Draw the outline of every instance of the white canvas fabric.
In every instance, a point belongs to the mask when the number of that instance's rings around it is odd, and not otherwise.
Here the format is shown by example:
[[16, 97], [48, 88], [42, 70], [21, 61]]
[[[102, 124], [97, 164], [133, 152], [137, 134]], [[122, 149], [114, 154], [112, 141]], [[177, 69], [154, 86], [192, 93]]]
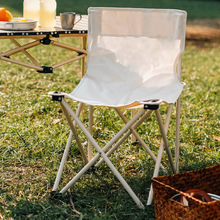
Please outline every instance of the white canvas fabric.
[[167, 103], [174, 103], [181, 93], [184, 85], [180, 80], [177, 71], [177, 65], [180, 56], [184, 49], [185, 41], [186, 12], [178, 10], [162, 9], [141, 9], [119, 8], [89, 8], [88, 13], [88, 47], [87, 70], [86, 74], [75, 89], [70, 93], [65, 96], [92, 105], [118, 107], [122, 107], [135, 105], [139, 102], [152, 99], [160, 99]]

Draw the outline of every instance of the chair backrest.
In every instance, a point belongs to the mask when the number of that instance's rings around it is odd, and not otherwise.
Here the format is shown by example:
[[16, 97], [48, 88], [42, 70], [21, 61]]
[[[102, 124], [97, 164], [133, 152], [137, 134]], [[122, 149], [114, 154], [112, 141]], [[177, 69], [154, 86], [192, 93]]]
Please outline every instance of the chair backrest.
[[179, 74], [177, 70], [177, 61], [184, 49], [185, 43], [186, 13], [185, 11], [166, 9], [146, 9], [124, 8], [101, 8], [89, 8], [88, 13], [89, 17], [88, 28], [88, 44], [87, 73], [78, 86], [72, 94], [76, 99], [84, 101], [91, 104], [115, 106], [123, 106], [141, 100], [146, 100], [143, 98], [158, 98], [170, 103], [175, 102], [182, 90]]
[[[185, 44], [186, 12], [184, 11], [169, 9], [151, 9], [117, 8], [89, 8], [89, 21], [88, 50], [89, 54], [88, 61], [88, 68], [90, 68], [90, 62], [96, 65], [100, 62], [100, 69], [102, 65], [111, 69], [117, 66], [116, 63], [128, 69], [132, 72], [132, 75], [125, 77], [134, 77], [133, 73], [137, 73], [144, 81], [156, 74], [175, 72], [174, 64], [178, 55], [183, 52]], [[118, 72], [113, 71], [117, 74]]]
[[138, 37], [144, 36], [152, 38], [174, 39], [178, 39], [182, 41], [181, 49], [183, 52], [185, 39], [186, 17], [186, 12], [181, 10], [169, 9], [157, 9], [135, 8], [99, 8], [88, 8], [89, 20], [89, 37], [108, 36], [112, 36], [125, 37], [129, 36]]

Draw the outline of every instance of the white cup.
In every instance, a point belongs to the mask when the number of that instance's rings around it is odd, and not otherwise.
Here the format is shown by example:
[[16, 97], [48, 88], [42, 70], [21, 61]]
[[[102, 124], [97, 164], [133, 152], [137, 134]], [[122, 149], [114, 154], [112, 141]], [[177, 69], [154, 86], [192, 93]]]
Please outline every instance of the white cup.
[[64, 29], [69, 30], [73, 29], [74, 25], [79, 22], [82, 18], [82, 17], [80, 14], [79, 17], [78, 21], [75, 22], [76, 16], [77, 14], [74, 12], [62, 12], [64, 13], [60, 13], [60, 17], [61, 27]]

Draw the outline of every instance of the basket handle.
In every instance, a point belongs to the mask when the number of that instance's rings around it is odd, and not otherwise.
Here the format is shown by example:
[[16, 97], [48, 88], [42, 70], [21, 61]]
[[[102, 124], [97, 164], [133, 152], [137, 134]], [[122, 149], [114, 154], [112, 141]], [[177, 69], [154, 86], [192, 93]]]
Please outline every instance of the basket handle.
[[186, 207], [193, 208], [197, 207], [203, 205], [205, 205], [203, 204], [205, 203], [200, 200], [194, 197], [193, 197], [187, 193], [181, 192], [180, 191], [180, 195], [182, 195], [186, 197], [187, 199], [188, 205], [185, 205], [178, 201], [176, 201], [172, 199], [171, 200], [176, 202], [180, 204], [182, 206], [188, 208]]

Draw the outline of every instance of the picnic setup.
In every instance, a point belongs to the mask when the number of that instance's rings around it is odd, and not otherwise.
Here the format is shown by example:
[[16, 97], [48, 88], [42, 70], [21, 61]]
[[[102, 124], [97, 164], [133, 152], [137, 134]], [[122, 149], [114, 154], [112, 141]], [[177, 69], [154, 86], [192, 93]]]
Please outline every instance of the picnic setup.
[[[23, 219], [179, 219], [220, 219], [220, 175], [219, 138], [217, 133], [211, 134], [214, 141], [208, 141], [208, 130], [213, 128], [203, 125], [199, 118], [189, 118], [196, 113], [189, 103], [194, 101], [195, 93], [200, 91], [193, 81], [194, 94], [189, 93], [190, 80], [186, 77], [187, 62], [200, 53], [192, 46], [195, 51], [193, 56], [186, 51], [187, 21], [188, 12], [184, 9], [139, 7], [91, 6], [87, 8], [87, 13], [78, 13], [71, 8], [57, 12], [59, 7], [58, 0], [23, 0], [23, 16], [18, 17], [5, 7], [0, 8], [0, 41], [8, 43], [1, 47], [0, 58], [2, 77], [8, 78], [6, 67], [13, 69], [13, 77], [18, 77], [21, 84], [18, 90], [24, 91], [22, 95], [15, 91], [10, 93], [25, 105], [24, 97], [29, 107], [23, 111], [18, 106], [13, 110], [16, 117], [15, 122], [2, 132], [2, 142], [9, 146], [2, 151], [3, 158], [0, 194], [0, 219], [14, 218]], [[21, 155], [10, 172], [14, 173], [15, 182], [14, 186], [26, 185], [26, 192], [20, 189], [18, 193], [23, 195], [23, 199], [10, 200], [10, 206], [7, 200], [10, 182], [6, 177], [9, 163], [5, 157]], [[212, 95], [217, 99], [218, 78], [212, 70], [212, 78], [216, 77], [215, 87], [209, 89], [206, 98], [196, 98], [195, 102], [202, 103]], [[1, 80], [0, 94], [6, 98], [6, 90], [13, 87], [13, 81], [5, 83]], [[8, 117], [4, 109], [13, 107], [13, 101], [2, 103], [1, 117]], [[183, 134], [186, 124], [198, 122], [198, 126], [187, 128], [189, 135]], [[218, 104], [210, 110], [210, 104], [204, 105], [212, 117]], [[202, 131], [199, 125], [206, 129], [206, 140], [197, 134]], [[14, 139], [11, 145], [7, 135], [11, 129]], [[31, 80], [26, 87], [22, 82], [27, 76]], [[205, 122], [205, 112], [198, 109], [199, 114]], [[212, 69], [219, 73], [219, 64], [214, 64]], [[215, 132], [219, 130], [214, 121], [210, 119]], [[35, 190], [33, 199], [28, 193], [31, 188]], [[210, 148], [206, 151], [204, 146], [210, 142]], [[20, 150], [13, 150], [13, 145], [19, 146]], [[19, 123], [26, 123], [19, 131]], [[16, 70], [25, 72], [18, 76]], [[21, 143], [17, 145], [16, 134]], [[191, 144], [187, 152], [187, 141]], [[24, 130], [32, 125], [31, 131]], [[27, 181], [22, 175], [29, 176]], [[190, 136], [190, 128], [194, 135]]]
[[[17, 20], [8, 21], [4, 21], [0, 23], [1, 28], [0, 33], [0, 39], [8, 39], [15, 44], [15, 48], [1, 53], [0, 58], [5, 61], [31, 68], [43, 73], [52, 73], [54, 69], [73, 61], [80, 59], [84, 59], [87, 53], [85, 49], [86, 45], [87, 25], [87, 16], [82, 17], [84, 18], [80, 18], [80, 24], [76, 25], [77, 29], [73, 30], [62, 29], [60, 19], [60, 17], [56, 17], [55, 22], [55, 26], [50, 27], [37, 27], [37, 20], [30, 19], [28, 20], [22, 20], [22, 18], [17, 18]], [[39, 44], [48, 45], [52, 45], [63, 48], [78, 53], [78, 56], [71, 59], [65, 60], [59, 63], [56, 63], [51, 66], [42, 66], [31, 54], [27, 52], [27, 48], [28, 49], [38, 46]], [[82, 37], [82, 48], [78, 48], [71, 45], [67, 45], [61, 42], [58, 42], [54, 39], [58, 38], [73, 37]], [[10, 56], [19, 52], [23, 53], [30, 59], [32, 63], [23, 63], [25, 62], [15, 60], [10, 58]], [[22, 39], [26, 38], [31, 39], [31, 41], [21, 46], [17, 41], [18, 38]], [[82, 72], [84, 72], [84, 65], [82, 68]]]

